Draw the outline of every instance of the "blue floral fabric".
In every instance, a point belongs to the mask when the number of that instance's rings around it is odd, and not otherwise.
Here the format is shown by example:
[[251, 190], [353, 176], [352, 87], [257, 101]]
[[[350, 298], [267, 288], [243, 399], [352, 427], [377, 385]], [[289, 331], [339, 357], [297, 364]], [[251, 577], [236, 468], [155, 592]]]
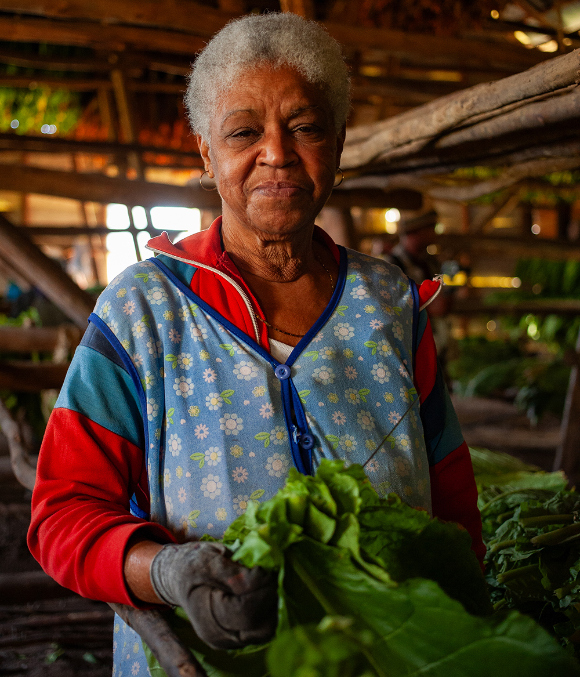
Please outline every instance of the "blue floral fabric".
[[[256, 343], [192, 293], [183, 280], [183, 264], [164, 256], [128, 268], [102, 294], [91, 318], [113, 345], [130, 375], [141, 402], [143, 420], [133, 422], [144, 429], [151, 504], [150, 519], [169, 528], [181, 539], [191, 539], [207, 533], [220, 538], [227, 525], [253, 502], [266, 500], [284, 485], [289, 468], [294, 465], [303, 472], [313, 472], [322, 458], [339, 458], [363, 465], [378, 493], [396, 492], [412, 506], [430, 510], [429, 468], [413, 377], [414, 331], [418, 312], [416, 290], [397, 268], [355, 252], [342, 250], [341, 272], [333, 297], [324, 314], [282, 365]], [[118, 618], [115, 622], [115, 676], [149, 674], [137, 635]]]

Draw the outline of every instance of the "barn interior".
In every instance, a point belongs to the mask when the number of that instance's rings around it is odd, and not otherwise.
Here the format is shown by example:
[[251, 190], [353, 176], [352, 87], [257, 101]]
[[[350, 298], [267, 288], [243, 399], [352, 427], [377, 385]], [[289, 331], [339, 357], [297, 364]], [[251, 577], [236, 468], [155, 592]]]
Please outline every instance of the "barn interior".
[[440, 356], [467, 444], [511, 454], [546, 471], [564, 471], [572, 487], [580, 478], [580, 49], [580, 0], [361, 0], [91, 0], [0, 0], [0, 551], [0, 675], [110, 675], [112, 611], [106, 604], [85, 600], [61, 588], [42, 572], [25, 547], [35, 460], [46, 423], [98, 295], [125, 266], [153, 255], [144, 247], [150, 238], [166, 230], [174, 240], [207, 228], [220, 213], [220, 196], [200, 185], [203, 167], [196, 141], [189, 130], [183, 102], [189, 68], [209, 38], [231, 20], [249, 13], [289, 11], [319, 22], [341, 44], [352, 79], [352, 102], [341, 166], [345, 178], [333, 192], [317, 222], [342, 246], [386, 258], [400, 242], [401, 223], [434, 210], [433, 232], [420, 255], [445, 282], [443, 309], [437, 319]]

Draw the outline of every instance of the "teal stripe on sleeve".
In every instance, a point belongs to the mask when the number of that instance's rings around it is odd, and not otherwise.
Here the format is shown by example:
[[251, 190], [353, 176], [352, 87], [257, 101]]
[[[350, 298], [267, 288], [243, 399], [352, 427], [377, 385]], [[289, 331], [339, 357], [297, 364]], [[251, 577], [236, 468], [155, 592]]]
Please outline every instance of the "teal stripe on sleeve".
[[417, 329], [417, 333], [416, 346], [418, 347], [421, 341], [427, 324], [428, 316], [426, 309], [420, 311], [418, 316]]
[[182, 282], [189, 288], [190, 287], [193, 276], [197, 270], [192, 264], [176, 260], [166, 255], [160, 254], [155, 258], [166, 266]]
[[126, 371], [95, 350], [81, 344], [77, 349], [55, 406], [76, 411], [103, 427], [142, 448], [144, 444], [143, 421], [139, 397], [132, 379]]

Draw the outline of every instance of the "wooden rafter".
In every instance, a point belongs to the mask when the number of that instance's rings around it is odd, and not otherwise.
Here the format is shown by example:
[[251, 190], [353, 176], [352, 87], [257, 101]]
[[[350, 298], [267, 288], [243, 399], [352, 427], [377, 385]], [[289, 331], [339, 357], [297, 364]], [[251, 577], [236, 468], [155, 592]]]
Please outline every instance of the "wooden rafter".
[[4, 41], [23, 42], [41, 42], [50, 44], [89, 47], [101, 50], [114, 51], [123, 51], [130, 47], [142, 50], [148, 50], [164, 53], [194, 56], [204, 47], [206, 41], [201, 37], [176, 30], [161, 30], [150, 28], [130, 26], [108, 25], [84, 21], [62, 22], [49, 19], [28, 17], [2, 17], [0, 19], [0, 31]]
[[14, 12], [18, 14], [47, 17], [62, 20], [78, 19], [115, 24], [172, 29], [177, 29], [204, 37], [209, 37], [219, 30], [229, 21], [239, 15], [188, 0], [173, 2], [154, 0], [90, 0], [68, 0], [64, 2], [60, 0], [0, 0], [0, 10]]
[[10, 221], [0, 214], [0, 251], [2, 258], [6, 260], [30, 283], [36, 287], [80, 327], [86, 328], [87, 319], [94, 306], [94, 302], [88, 293], [78, 287], [62, 269], [57, 262], [49, 258], [28, 239]]
[[151, 153], [182, 158], [200, 158], [199, 154], [193, 151], [186, 151], [176, 148], [116, 142], [112, 141], [78, 141], [73, 139], [45, 136], [36, 137], [9, 133], [0, 133], [0, 151], [5, 150], [29, 152], [68, 153], [98, 154], [96, 155], [125, 154], [134, 152], [145, 153]]
[[[467, 129], [476, 123], [485, 123], [485, 116], [492, 117], [494, 110], [499, 119], [504, 112], [511, 112], [513, 106], [529, 101], [531, 105], [537, 105], [538, 97], [545, 95], [568, 94], [574, 98], [578, 96], [573, 89], [577, 80], [580, 63], [580, 50], [553, 59], [527, 71], [496, 82], [482, 84], [453, 94], [394, 118], [374, 124], [349, 130], [342, 159], [343, 168], [360, 167], [379, 159], [385, 162], [394, 158], [412, 154], [425, 147], [436, 138], [441, 145], [443, 136], [462, 128]], [[537, 120], [538, 127], [543, 126], [543, 120]]]
[[[209, 37], [238, 15], [192, 2], [184, 3], [164, 2], [162, 8], [157, 0], [96, 0], [88, 4], [80, 0], [64, 3], [59, 0], [35, 0], [31, 3], [23, 0], [0, 0], [0, 10], [19, 12], [28, 16], [16, 19], [0, 19], [0, 28], [6, 40], [42, 41], [60, 44], [109, 45], [122, 49], [128, 44], [144, 49], [187, 54], [195, 54], [204, 44], [202, 40], [195, 41], [192, 36]], [[325, 22], [328, 32], [345, 46], [352, 45], [361, 48], [378, 48], [394, 54], [432, 55], [473, 66], [488, 67], [497, 64], [516, 70], [529, 67], [546, 59], [548, 55], [516, 45], [452, 38], [379, 28], [371, 28]], [[57, 22], [50, 19], [74, 19], [74, 23]]]

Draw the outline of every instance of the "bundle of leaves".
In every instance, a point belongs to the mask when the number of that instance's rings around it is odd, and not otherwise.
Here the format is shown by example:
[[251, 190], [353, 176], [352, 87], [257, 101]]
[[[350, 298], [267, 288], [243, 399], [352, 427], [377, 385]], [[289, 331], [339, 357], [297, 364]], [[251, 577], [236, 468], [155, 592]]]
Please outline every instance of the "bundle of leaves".
[[472, 450], [482, 516], [484, 539], [488, 548], [486, 568], [491, 595], [495, 608], [516, 609], [533, 617], [580, 658], [580, 495], [574, 491], [565, 491], [567, 482], [563, 473], [545, 473], [510, 456], [482, 450]]
[[[470, 547], [470, 536], [455, 525], [444, 523], [406, 505], [395, 495], [380, 499], [359, 465], [346, 466], [340, 461], [322, 461], [315, 478], [292, 471], [285, 487], [264, 504], [253, 503], [227, 530], [223, 539], [233, 552], [233, 558], [249, 567], [258, 566], [279, 572], [279, 623], [276, 637], [269, 646], [251, 647], [235, 652], [209, 650], [196, 638], [181, 609], [172, 618], [174, 630], [192, 650], [211, 677], [242, 675], [246, 677], [392, 677], [426, 674], [435, 677], [460, 675], [505, 677], [520, 673], [532, 677], [546, 677], [557, 674], [580, 675], [576, 664], [540, 626], [517, 611], [493, 615], [483, 576]], [[149, 652], [150, 669], [154, 677], [165, 675]]]

